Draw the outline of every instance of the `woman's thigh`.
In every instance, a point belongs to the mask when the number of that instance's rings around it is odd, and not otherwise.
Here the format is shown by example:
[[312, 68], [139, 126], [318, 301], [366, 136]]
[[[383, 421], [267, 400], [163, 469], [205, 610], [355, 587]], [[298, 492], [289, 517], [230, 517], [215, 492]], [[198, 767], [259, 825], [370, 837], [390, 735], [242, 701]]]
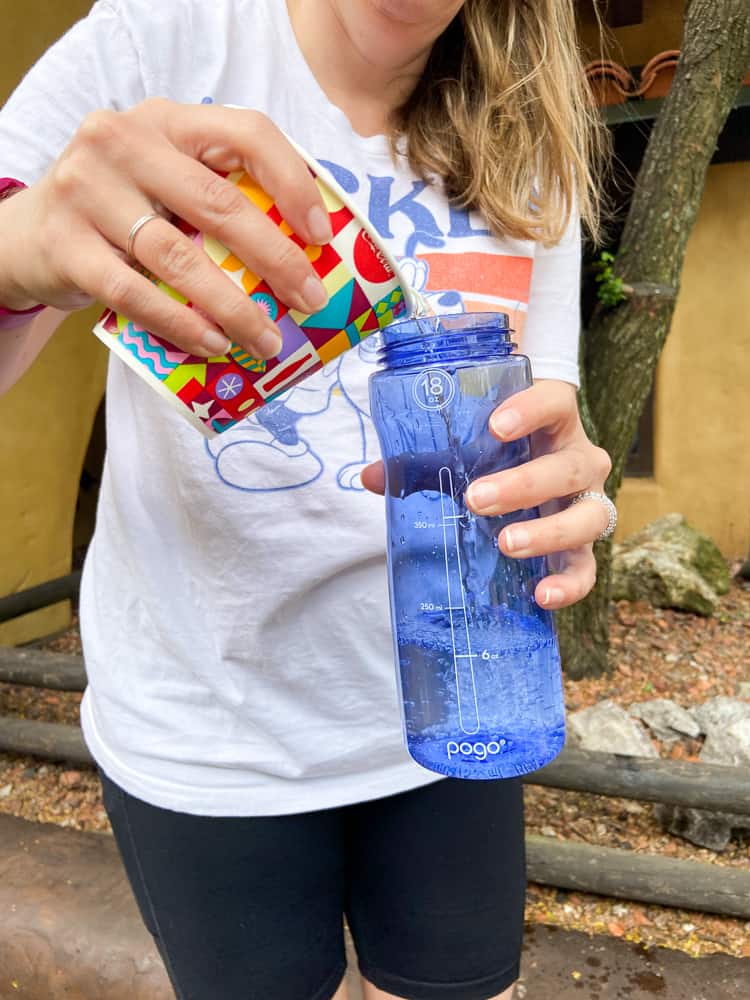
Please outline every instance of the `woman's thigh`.
[[385, 993], [417, 1000], [481, 1000], [502, 994], [518, 977], [523, 931], [525, 876], [522, 786], [518, 779], [485, 782], [446, 779], [413, 791], [347, 808], [346, 813], [348, 855], [348, 888], [347, 913], [364, 978]]
[[342, 924], [344, 892], [343, 844], [340, 810], [329, 810], [292, 816], [245, 818], [206, 818], [153, 807], [129, 795], [102, 775], [105, 804], [142, 917], [160, 950], [179, 1000], [331, 1000], [346, 969]]

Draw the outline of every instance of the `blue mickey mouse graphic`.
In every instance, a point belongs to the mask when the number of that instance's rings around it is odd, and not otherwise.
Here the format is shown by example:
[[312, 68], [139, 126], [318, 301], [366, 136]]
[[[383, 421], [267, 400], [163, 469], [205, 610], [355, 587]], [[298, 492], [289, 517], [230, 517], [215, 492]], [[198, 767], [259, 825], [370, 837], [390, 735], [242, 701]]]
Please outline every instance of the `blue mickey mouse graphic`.
[[245, 492], [276, 492], [303, 488], [317, 481], [326, 472], [326, 462], [320, 446], [315, 445], [315, 418], [329, 411], [334, 403], [338, 402], [340, 419], [349, 425], [340, 427], [347, 440], [359, 439], [359, 452], [352, 459], [336, 466], [336, 484], [343, 490], [363, 490], [359, 477], [361, 471], [376, 455], [367, 391], [367, 376], [374, 365], [381, 340], [380, 334], [374, 334], [326, 366], [316, 375], [295, 386], [219, 436], [204, 444], [220, 482], [228, 487]]

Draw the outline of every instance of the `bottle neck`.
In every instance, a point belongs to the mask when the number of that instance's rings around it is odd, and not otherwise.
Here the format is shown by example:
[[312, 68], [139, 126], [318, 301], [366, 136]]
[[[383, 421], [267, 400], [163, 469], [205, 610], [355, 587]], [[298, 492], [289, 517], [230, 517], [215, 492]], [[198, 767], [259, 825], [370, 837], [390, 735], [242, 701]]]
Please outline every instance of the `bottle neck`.
[[504, 313], [462, 313], [445, 316], [418, 317], [392, 324], [382, 331], [382, 347], [378, 355], [380, 365], [390, 370], [410, 366], [434, 366], [452, 362], [496, 360], [511, 353], [516, 345], [512, 341], [508, 315]]

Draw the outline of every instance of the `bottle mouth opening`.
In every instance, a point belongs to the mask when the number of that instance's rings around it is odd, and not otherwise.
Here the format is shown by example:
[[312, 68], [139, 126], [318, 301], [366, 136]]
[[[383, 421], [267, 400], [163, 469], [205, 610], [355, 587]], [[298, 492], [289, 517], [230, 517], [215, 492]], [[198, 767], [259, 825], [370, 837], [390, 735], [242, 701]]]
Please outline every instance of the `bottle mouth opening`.
[[446, 315], [416, 316], [391, 324], [381, 331], [382, 347], [378, 356], [379, 361], [387, 363], [397, 358], [403, 363], [412, 357], [428, 355], [433, 353], [450, 355], [467, 353], [471, 355], [493, 351], [508, 353], [516, 346], [512, 340], [513, 333], [508, 314], [499, 312], [475, 313], [466, 312]]

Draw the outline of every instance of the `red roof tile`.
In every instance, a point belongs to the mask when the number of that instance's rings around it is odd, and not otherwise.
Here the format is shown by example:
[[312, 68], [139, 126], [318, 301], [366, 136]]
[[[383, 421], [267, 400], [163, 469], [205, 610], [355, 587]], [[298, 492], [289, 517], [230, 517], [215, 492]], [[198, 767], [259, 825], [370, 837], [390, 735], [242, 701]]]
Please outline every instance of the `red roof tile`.
[[[680, 52], [676, 50], [667, 50], [654, 55], [639, 71], [634, 71], [612, 60], [596, 60], [586, 65], [585, 74], [600, 105], [608, 105], [619, 104], [633, 98], [651, 99], [664, 97], [670, 88]], [[742, 82], [750, 85], [750, 72]]]

